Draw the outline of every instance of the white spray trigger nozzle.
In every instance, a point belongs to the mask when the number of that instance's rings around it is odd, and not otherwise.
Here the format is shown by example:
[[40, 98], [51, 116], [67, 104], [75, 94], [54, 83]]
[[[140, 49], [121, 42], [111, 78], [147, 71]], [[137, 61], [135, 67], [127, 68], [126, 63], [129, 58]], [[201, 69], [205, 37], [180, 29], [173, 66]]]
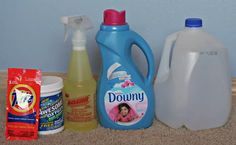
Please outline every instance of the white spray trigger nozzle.
[[70, 27], [76, 30], [80, 30], [84, 32], [85, 31], [89, 29], [93, 28], [92, 22], [91, 21], [87, 16], [83, 15], [84, 16], [65, 16], [61, 17], [61, 21], [64, 25], [65, 26], [64, 41], [66, 41], [68, 36], [68, 28], [70, 28]]

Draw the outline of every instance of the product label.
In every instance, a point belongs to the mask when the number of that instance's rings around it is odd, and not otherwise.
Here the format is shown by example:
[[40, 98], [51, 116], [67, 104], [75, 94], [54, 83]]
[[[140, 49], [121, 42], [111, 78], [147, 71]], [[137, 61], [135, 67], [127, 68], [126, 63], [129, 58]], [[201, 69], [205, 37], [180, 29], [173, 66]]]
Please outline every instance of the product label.
[[48, 131], [57, 129], [63, 126], [64, 125], [63, 112], [63, 106], [62, 93], [60, 93], [58, 94], [46, 97], [41, 97], [40, 102], [40, 116], [39, 127], [39, 131]]
[[95, 109], [95, 104], [94, 95], [79, 96], [78, 98], [73, 98], [73, 100], [67, 92], [65, 95], [67, 107], [65, 111], [65, 115], [67, 120], [69, 121], [76, 122], [84, 122], [91, 121], [96, 118]]
[[132, 82], [131, 75], [130, 75], [125, 71], [115, 71], [118, 67], [122, 66], [118, 63], [114, 63], [108, 70], [108, 74], [107, 76], [108, 80], [112, 80], [116, 79], [117, 83], [114, 84], [112, 88], [106, 92], [105, 97], [104, 99], [105, 103], [106, 112], [111, 120], [117, 123], [117, 124], [127, 126], [132, 125], [138, 122], [142, 119], [146, 112], [148, 104], [148, 100], [146, 95], [144, 91], [136, 84]]
[[8, 71], [8, 86], [6, 100], [6, 139], [9, 140], [20, 140], [18, 139], [28, 140], [37, 139], [38, 135], [38, 131], [39, 109], [39, 103], [41, 79], [41, 73], [39, 70], [29, 69], [13, 68], [9, 68]]
[[11, 94], [9, 100], [10, 98], [10, 102], [11, 106], [16, 112], [25, 113], [29, 111], [34, 107], [36, 100], [36, 96], [34, 91], [30, 86], [22, 84], [18, 84], [13, 88], [12, 89], [10, 93]]

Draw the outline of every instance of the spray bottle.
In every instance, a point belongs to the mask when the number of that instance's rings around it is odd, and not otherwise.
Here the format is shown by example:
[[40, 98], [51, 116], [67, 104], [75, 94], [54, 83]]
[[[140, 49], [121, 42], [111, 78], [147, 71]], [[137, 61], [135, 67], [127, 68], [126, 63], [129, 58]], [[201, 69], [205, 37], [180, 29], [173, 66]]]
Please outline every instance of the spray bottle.
[[86, 31], [92, 28], [92, 24], [88, 17], [84, 16], [65, 16], [67, 17], [62, 17], [61, 21], [65, 26], [65, 40], [67, 39], [68, 33], [68, 28], [72, 28], [75, 30], [72, 39], [73, 48], [70, 61], [66, 80], [64, 86], [64, 102], [65, 128], [72, 130], [84, 131], [96, 128], [97, 126], [95, 103], [96, 82], [93, 77], [90, 66], [88, 56], [86, 49]]

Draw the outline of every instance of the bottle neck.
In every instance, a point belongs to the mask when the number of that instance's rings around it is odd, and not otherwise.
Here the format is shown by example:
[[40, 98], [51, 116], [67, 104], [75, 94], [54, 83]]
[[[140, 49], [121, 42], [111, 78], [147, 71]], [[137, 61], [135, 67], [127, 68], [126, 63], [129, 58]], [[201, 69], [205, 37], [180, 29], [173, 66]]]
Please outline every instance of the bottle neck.
[[73, 38], [72, 41], [73, 46], [73, 50], [76, 50], [81, 51], [82, 50], [86, 50], [85, 45], [86, 47], [86, 40], [84, 39], [85, 40], [80, 40]]
[[129, 25], [128, 24], [124, 25], [113, 25], [115, 26], [111, 25], [106, 25], [102, 24], [100, 27], [100, 30], [103, 31], [128, 31], [129, 29]]
[[185, 30], [188, 31], [202, 31], [204, 29], [201, 27], [185, 27]]

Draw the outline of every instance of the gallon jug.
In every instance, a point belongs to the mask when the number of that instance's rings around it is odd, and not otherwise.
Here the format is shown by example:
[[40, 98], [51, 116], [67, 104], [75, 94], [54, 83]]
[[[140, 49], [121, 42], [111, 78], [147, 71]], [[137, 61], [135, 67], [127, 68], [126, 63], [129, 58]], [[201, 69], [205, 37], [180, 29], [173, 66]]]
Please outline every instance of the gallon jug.
[[157, 77], [155, 81], [155, 91], [156, 99], [155, 97], [156, 106], [155, 110], [157, 118], [169, 126], [174, 128], [178, 128], [184, 126], [192, 130], [198, 130], [218, 127], [224, 125], [227, 121], [229, 117], [231, 109], [231, 76], [229, 67], [227, 50], [223, 45], [210, 35], [202, 30], [202, 20], [198, 18], [190, 18], [185, 21], [186, 28], [179, 32], [173, 34], [167, 37], [164, 48]]
[[[154, 116], [154, 99], [153, 84], [155, 70], [154, 59], [151, 49], [142, 37], [133, 31], [129, 29], [129, 25], [125, 22], [125, 11], [118, 12], [118, 11], [109, 9], [109, 10], [104, 11], [104, 21], [100, 28], [100, 30], [97, 34], [96, 38], [102, 57], [102, 68], [98, 84], [97, 101], [98, 113], [101, 125], [106, 128], [118, 129], [123, 130], [145, 128], [149, 127], [152, 123]], [[148, 71], [147, 76], [143, 76], [136, 66], [131, 56], [131, 49], [132, 45], [137, 45], [145, 55], [148, 63]]]

